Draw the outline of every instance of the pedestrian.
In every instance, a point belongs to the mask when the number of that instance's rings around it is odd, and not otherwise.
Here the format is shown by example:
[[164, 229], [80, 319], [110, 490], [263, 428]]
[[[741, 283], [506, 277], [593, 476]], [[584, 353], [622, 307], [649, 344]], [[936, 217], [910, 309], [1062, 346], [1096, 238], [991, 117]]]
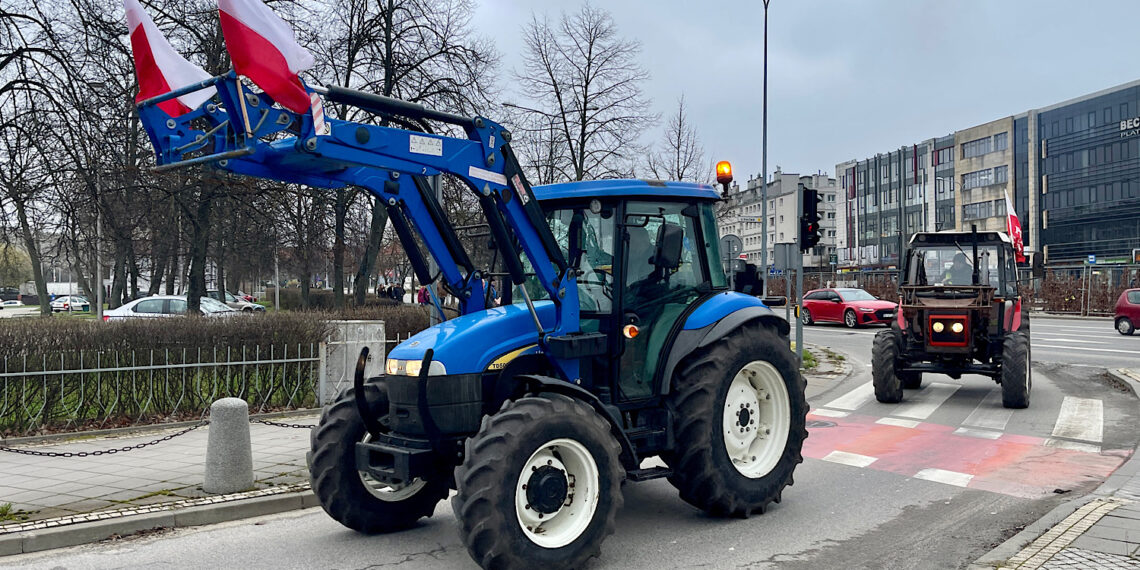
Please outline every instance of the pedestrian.
[[394, 285], [392, 291], [392, 298], [398, 302], [396, 303], [403, 303], [405, 292], [403, 288], [398, 285]]
[[428, 302], [428, 296], [427, 291], [425, 286], [420, 286], [417, 291], [417, 295], [416, 302], [421, 305], [426, 305]]

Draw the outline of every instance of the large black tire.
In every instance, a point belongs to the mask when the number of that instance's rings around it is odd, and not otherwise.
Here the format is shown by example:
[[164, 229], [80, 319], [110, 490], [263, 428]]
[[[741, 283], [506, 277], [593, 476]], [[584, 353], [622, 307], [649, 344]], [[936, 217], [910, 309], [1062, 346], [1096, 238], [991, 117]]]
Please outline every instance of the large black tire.
[[1001, 380], [1003, 405], [1005, 408], [1022, 409], [1029, 407], [1032, 382], [1030, 347], [1029, 336], [1021, 331], [1007, 333], [1002, 346]]
[[[400, 530], [413, 526], [420, 518], [432, 516], [437, 503], [448, 495], [448, 480], [445, 473], [425, 481], [418, 491], [405, 498], [402, 493], [392, 496], [403, 500], [383, 500], [377, 496], [384, 493], [370, 490], [360, 472], [356, 469], [355, 444], [364, 440], [368, 433], [356, 407], [353, 387], [340, 394], [335, 402], [324, 410], [319, 425], [311, 432], [311, 449], [308, 456], [312, 489], [326, 512], [344, 526], [363, 533], [380, 533]], [[371, 410], [382, 418], [387, 414], [388, 402], [386, 388], [383, 382], [370, 381], [364, 384], [365, 396]]]
[[1135, 329], [1134, 325], [1128, 317], [1121, 317], [1115, 321], [1116, 330], [1122, 335], [1131, 335], [1134, 333]]
[[[599, 555], [602, 540], [614, 532], [616, 514], [623, 504], [621, 488], [625, 472], [619, 460], [620, 446], [610, 430], [610, 425], [588, 405], [565, 396], [552, 394], [506, 402], [496, 415], [484, 417], [479, 433], [466, 441], [465, 461], [454, 470], [459, 492], [452, 498], [452, 506], [460, 525], [460, 537], [474, 560], [484, 568], [508, 569], [525, 568], [560, 569], [581, 567], [590, 557]], [[596, 504], [588, 523], [580, 531], [560, 534], [569, 541], [558, 547], [544, 546], [534, 541], [544, 533], [524, 530], [523, 516], [517, 512], [516, 497], [525, 481], [521, 478], [529, 462], [558, 440], [575, 442], [591, 456], [598, 470]], [[574, 493], [590, 493], [578, 476], [570, 486], [567, 507], [573, 507]], [[549, 515], [551, 523], [568, 512], [558, 511]], [[560, 461], [570, 456], [555, 454]], [[567, 467], [562, 476], [573, 470]], [[524, 512], [532, 511], [528, 503]]]
[[[806, 382], [799, 373], [795, 358], [786, 341], [774, 329], [752, 321], [687, 357], [676, 374], [669, 404], [673, 410], [676, 442], [674, 451], [661, 456], [674, 471], [668, 480], [677, 488], [682, 499], [712, 515], [745, 517], [753, 513], [762, 513], [771, 502], [780, 502], [783, 490], [794, 483], [793, 472], [802, 460], [802, 445], [807, 436], [805, 424], [808, 408], [805, 395]], [[754, 380], [757, 370], [768, 377], [776, 389], [771, 410], [769, 420], [757, 413], [758, 425], [751, 419], [742, 420], [751, 427], [733, 423], [732, 429], [749, 429], [772, 424], [775, 434], [768, 452], [773, 464], [765, 472], [766, 463], [755, 466], [760, 471], [745, 473], [751, 467], [735, 462], [729, 455], [724, 419], [730, 391], [738, 375], [752, 374]], [[777, 447], [781, 432], [785, 432], [782, 451]], [[786, 422], [776, 419], [776, 414], [785, 414]], [[758, 428], [753, 438], [760, 437]]]
[[878, 401], [884, 403], [896, 403], [901, 402], [903, 395], [903, 380], [896, 371], [899, 351], [899, 344], [893, 330], [887, 330], [878, 332], [874, 339], [872, 354], [872, 374], [875, 396]]
[[897, 372], [900, 378], [900, 380], [904, 389], [917, 389], [921, 388], [922, 382], [922, 373], [918, 372]]

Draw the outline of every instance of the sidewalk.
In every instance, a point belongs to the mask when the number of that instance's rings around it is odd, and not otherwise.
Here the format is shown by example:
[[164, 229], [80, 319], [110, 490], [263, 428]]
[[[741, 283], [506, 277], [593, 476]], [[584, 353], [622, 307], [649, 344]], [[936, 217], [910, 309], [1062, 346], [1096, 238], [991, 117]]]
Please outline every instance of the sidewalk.
[[[1140, 455], [1134, 452], [1133, 456], [1092, 493], [1058, 507], [1044, 517], [984, 556], [971, 566], [972, 570], [995, 568], [1015, 570], [1110, 569], [1140, 569], [1140, 460]], [[1109, 371], [1115, 378], [1140, 395], [1140, 368]]]
[[[308, 472], [305, 461], [311, 430], [283, 425], [313, 425], [319, 417], [315, 412], [302, 415], [271, 418], [282, 426], [268, 425], [254, 420], [249, 427], [256, 489], [247, 492], [221, 496], [209, 495], [202, 490], [209, 425], [180, 434], [186, 427], [44, 444], [12, 446], [29, 452], [74, 453], [129, 447], [174, 435], [171, 439], [150, 446], [103, 455], [80, 457], [54, 457], [20, 454], [0, 450], [0, 556], [90, 542], [160, 526], [187, 526], [316, 505], [308, 489]], [[172, 513], [178, 511], [185, 524], [177, 524]], [[225, 503], [249, 503], [243, 508], [234, 504], [218, 509]]]

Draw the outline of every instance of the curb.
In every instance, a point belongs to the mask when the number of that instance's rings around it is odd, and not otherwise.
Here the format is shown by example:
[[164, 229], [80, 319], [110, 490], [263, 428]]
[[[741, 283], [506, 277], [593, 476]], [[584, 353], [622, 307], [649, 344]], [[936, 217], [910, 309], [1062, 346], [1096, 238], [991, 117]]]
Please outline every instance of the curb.
[[1062, 314], [1055, 314], [1044, 312], [1036, 312], [1032, 311], [1028, 314], [1031, 318], [1035, 317], [1061, 319], [1076, 320], [1107, 321], [1112, 321], [1114, 317], [1110, 315], [1096, 315], [1086, 316]]
[[92, 522], [0, 535], [0, 556], [10, 556], [81, 545], [129, 535], [149, 530], [183, 528], [237, 520], [320, 506], [311, 489], [298, 492], [249, 498], [176, 510], [169, 510]]
[[[127, 436], [137, 434], [144, 434], [188, 427], [198, 424], [208, 416], [203, 414], [202, 419], [158, 424], [152, 424], [105, 429], [21, 437], [0, 438], [0, 446], [32, 445], [36, 444], [60, 442], [64, 441], [114, 436]], [[320, 414], [321, 408], [304, 409], [258, 414], [250, 414], [249, 419], [252, 421], [303, 415]]]
[[[1129, 459], [1116, 470], [1096, 489], [1087, 495], [1066, 502], [1056, 507], [1012, 537], [997, 546], [969, 565], [968, 570], [980, 570], [996, 568], [1017, 554], [1054, 526], [1086, 504], [1096, 500], [1111, 497], [1130, 479], [1140, 473], [1140, 444]], [[1107, 370], [1109, 374], [1126, 385], [1135, 397], [1140, 397], [1140, 382], [1116, 370]]]
[[[815, 344], [810, 344], [806, 342], [804, 344], [805, 349], [813, 348], [822, 351], [823, 349], [844, 357], [840, 363], [842, 367], [830, 380], [836, 384], [846, 381], [852, 374], [854, 370], [850, 356], [844, 352], [833, 348]], [[811, 375], [811, 372], [802, 374], [805, 376]]]

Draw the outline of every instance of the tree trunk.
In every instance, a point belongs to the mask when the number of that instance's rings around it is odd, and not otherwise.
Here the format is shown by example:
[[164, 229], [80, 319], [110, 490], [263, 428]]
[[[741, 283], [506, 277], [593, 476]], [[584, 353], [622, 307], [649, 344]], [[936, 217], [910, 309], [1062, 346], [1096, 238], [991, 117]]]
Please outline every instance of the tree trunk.
[[345, 224], [348, 206], [348, 197], [349, 189], [339, 188], [336, 191], [336, 198], [334, 210], [335, 221], [334, 232], [335, 237], [334, 242], [333, 277], [334, 305], [335, 309], [343, 309], [345, 304], [344, 269], [345, 243]]
[[376, 259], [380, 248], [383, 235], [388, 218], [387, 211], [381, 199], [373, 196], [372, 218], [369, 235], [369, 240], [358, 271], [355, 280], [354, 298], [356, 306], [363, 306], [368, 288], [369, 279], [374, 268]]
[[130, 272], [130, 299], [127, 301], [139, 298], [139, 273], [140, 273], [137, 256], [135, 254], [133, 241], [128, 242], [128, 264]]
[[200, 315], [200, 298], [205, 295], [206, 288], [205, 279], [205, 267], [207, 260], [208, 243], [210, 216], [213, 198], [208, 194], [203, 193], [199, 199], [195, 218], [191, 220], [192, 232], [190, 247], [190, 267], [187, 294], [187, 313], [195, 316]]
[[166, 270], [170, 250], [168, 241], [155, 236], [157, 250], [152, 258], [152, 267], [150, 283], [147, 291], [148, 295], [155, 295], [159, 292]]
[[52, 313], [45, 278], [42, 267], [40, 253], [36, 239], [35, 233], [28, 221], [24, 202], [18, 200], [14, 202], [25, 248], [28, 254], [33, 271], [33, 276], [40, 305], [41, 315], [49, 317]]
[[123, 304], [123, 299], [126, 288], [125, 280], [126, 278], [126, 260], [120, 247], [116, 247], [113, 271], [113, 280], [110, 294], [107, 299], [108, 308], [115, 309]]

